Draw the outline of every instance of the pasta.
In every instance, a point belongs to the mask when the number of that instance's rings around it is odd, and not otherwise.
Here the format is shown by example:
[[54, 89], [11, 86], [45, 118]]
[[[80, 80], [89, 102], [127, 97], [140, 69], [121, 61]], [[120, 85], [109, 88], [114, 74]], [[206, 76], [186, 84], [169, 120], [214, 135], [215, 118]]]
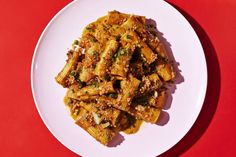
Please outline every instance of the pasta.
[[70, 51], [67, 54], [68, 58], [66, 64], [59, 74], [55, 77], [56, 81], [64, 87], [68, 89], [64, 101], [77, 125], [81, 127], [102, 144], [106, 145], [121, 131], [128, 133], [136, 133], [143, 121], [151, 123], [156, 123], [166, 100], [166, 85], [175, 79], [175, 72], [171, 63], [168, 58], [167, 52], [163, 43], [161, 43], [157, 35], [148, 30], [149, 25], [148, 25], [144, 16], [131, 15], [118, 12], [119, 11], [110, 11], [107, 15], [100, 18], [96, 21], [89, 24], [84, 29], [80, 40], [75, 40]]

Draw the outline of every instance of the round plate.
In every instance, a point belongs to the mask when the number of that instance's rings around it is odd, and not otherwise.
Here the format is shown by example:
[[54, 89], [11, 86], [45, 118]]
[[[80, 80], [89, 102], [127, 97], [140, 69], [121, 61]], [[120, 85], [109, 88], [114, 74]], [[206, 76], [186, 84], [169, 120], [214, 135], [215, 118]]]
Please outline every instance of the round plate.
[[[184, 137], [184, 136], [190, 129], [197, 118], [202, 107], [205, 95], [207, 83], [207, 71], [205, 58], [203, 49], [197, 36], [193, 29], [186, 19], [174, 8], [164, 1], [148, 0], [98, 0], [79, 0], [71, 3], [59, 12], [51, 21], [45, 29], [40, 38], [36, 47], [32, 63], [31, 74], [31, 83], [33, 95], [38, 111], [46, 126], [57, 139], [68, 148], [77, 154], [88, 157], [111, 157], [109, 156], [118, 157], [126, 155], [140, 157], [151, 157], [156, 156], [168, 150]], [[143, 124], [138, 133], [132, 135], [128, 135], [121, 133], [120, 141], [108, 147], [100, 144], [86, 132], [74, 123], [65, 106], [63, 100], [66, 90], [56, 83], [54, 78], [64, 65], [66, 58], [66, 53], [75, 39], [81, 36], [82, 30], [87, 24], [106, 14], [114, 9], [124, 13], [143, 15], [156, 21], [157, 25], [157, 29], [161, 32], [163, 39], [166, 38], [167, 47], [172, 50], [173, 55], [175, 59], [179, 64], [180, 74], [178, 77], [179, 81], [171, 98], [161, 117], [162, 122], [155, 124]]]

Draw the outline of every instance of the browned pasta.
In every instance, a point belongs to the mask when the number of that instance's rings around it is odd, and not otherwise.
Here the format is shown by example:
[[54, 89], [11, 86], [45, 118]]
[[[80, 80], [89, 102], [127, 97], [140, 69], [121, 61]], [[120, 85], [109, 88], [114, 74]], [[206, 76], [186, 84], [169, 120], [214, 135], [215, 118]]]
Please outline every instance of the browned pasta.
[[84, 28], [81, 39], [74, 42], [71, 49], [68, 53], [68, 59], [66, 64], [59, 74], [55, 78], [57, 82], [68, 89], [64, 102], [69, 109], [72, 117], [76, 123], [102, 144], [107, 145], [116, 135], [119, 131], [123, 131], [127, 133], [136, 133], [143, 121], [151, 123], [156, 123], [158, 119], [162, 109], [165, 105], [166, 97], [165, 85], [172, 81], [175, 77], [175, 73], [163, 43], [161, 43], [157, 35], [151, 32], [144, 16], [124, 14], [117, 11], [110, 11], [107, 15], [100, 18], [96, 21], [89, 24]]
[[95, 70], [95, 74], [99, 76], [101, 78], [103, 78], [107, 72], [107, 70], [109, 67], [110, 66], [112, 57], [116, 51], [118, 47], [118, 42], [115, 40], [111, 40], [107, 42], [106, 45], [104, 52], [101, 55], [100, 60], [97, 64]]

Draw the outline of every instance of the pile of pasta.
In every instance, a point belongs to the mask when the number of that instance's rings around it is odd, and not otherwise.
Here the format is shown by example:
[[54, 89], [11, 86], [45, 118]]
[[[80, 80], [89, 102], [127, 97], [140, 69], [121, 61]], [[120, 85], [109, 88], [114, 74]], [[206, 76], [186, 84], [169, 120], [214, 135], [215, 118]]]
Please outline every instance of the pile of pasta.
[[166, 92], [166, 85], [172, 82], [175, 76], [172, 64], [169, 60], [164, 45], [160, 41], [155, 31], [155, 26], [147, 24], [147, 19], [143, 16], [132, 15], [121, 13], [117, 11], [111, 11], [106, 15], [87, 25], [84, 29], [80, 40], [75, 40], [67, 54], [68, 58], [66, 64], [59, 74], [55, 78], [58, 83], [68, 89], [64, 101], [76, 123], [102, 144], [106, 145], [121, 131], [125, 131], [129, 133], [135, 132], [134, 128], [139, 126], [140, 121], [152, 123], [156, 123], [165, 102]]

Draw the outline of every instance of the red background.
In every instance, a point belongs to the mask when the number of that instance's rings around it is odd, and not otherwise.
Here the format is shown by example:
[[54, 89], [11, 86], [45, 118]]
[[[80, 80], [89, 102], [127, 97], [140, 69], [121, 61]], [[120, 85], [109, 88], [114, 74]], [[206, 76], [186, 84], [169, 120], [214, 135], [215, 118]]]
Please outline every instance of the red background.
[[[40, 118], [33, 101], [30, 84], [30, 71], [31, 61], [35, 46], [40, 35], [47, 24], [54, 15], [67, 4], [71, 1], [69, 0], [42, 0], [38, 1], [26, 0], [0, 0], [0, 65], [1, 69], [0, 76], [0, 96], [1, 100], [0, 115], [0, 157], [27, 156], [33, 156], [37, 157], [46, 156], [68, 157], [77, 156], [57, 141], [47, 129]], [[235, 126], [236, 101], [235, 97], [236, 89], [235, 83], [236, 79], [236, 70], [235, 66], [236, 58], [235, 46], [236, 26], [236, 0], [190, 0], [186, 1], [182, 0], [169, 0], [168, 2], [175, 6], [189, 21], [197, 33], [201, 41], [205, 51], [208, 66], [209, 76], [207, 93], [206, 98], [201, 114], [189, 133], [174, 147], [162, 155], [162, 157], [171, 156], [200, 157], [211, 156], [234, 156], [236, 153], [236, 124]]]

